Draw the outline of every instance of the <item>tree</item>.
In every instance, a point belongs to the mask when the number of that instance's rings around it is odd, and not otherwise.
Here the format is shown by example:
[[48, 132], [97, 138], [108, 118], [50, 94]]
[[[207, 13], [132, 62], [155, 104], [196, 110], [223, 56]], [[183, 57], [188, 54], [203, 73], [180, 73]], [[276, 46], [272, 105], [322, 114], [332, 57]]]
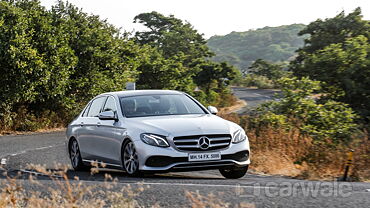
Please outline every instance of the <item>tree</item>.
[[120, 33], [119, 29], [94, 15], [89, 15], [83, 12], [73, 5], [59, 1], [51, 10], [54, 20], [54, 25], [61, 28], [65, 31], [68, 31], [68, 36], [65, 38], [78, 60], [73, 72], [68, 83], [70, 87], [67, 92], [72, 101], [78, 103], [88, 101], [92, 97], [103, 92], [120, 90], [124, 89], [125, 83], [129, 81], [133, 81], [137, 78], [137, 73], [136, 69], [139, 65], [142, 55], [142, 51], [141, 47], [130, 40]]
[[198, 67], [202, 68], [195, 78], [197, 85], [202, 87], [208, 92], [213, 89], [217, 89], [221, 90], [221, 89], [225, 88], [225, 86], [229, 85], [231, 80], [233, 80], [237, 75], [237, 69], [231, 65], [227, 64], [226, 62], [218, 63], [217, 63], [209, 61], [203, 63]]
[[248, 72], [254, 74], [267, 77], [268, 78], [271, 80], [276, 80], [280, 78], [284, 75], [283, 66], [280, 64], [274, 64], [267, 61], [261, 59], [257, 59], [249, 68]]
[[[40, 126], [37, 118], [46, 115], [44, 119], [47, 124], [49, 114], [54, 114], [58, 119], [73, 116], [85, 102], [100, 93], [110, 91], [122, 90], [127, 81], [134, 81], [138, 74], [136, 69], [141, 63], [146, 50], [119, 32], [119, 30], [97, 16], [89, 15], [70, 4], [59, 1], [50, 11], [41, 6], [39, 0], [22, 0], [10, 1], [0, 1], [0, 69], [3, 79], [0, 89], [0, 122], [4, 128], [18, 126], [13, 123], [17, 122], [22, 125], [21, 130], [27, 130], [29, 125], [33, 131], [35, 126]], [[19, 119], [14, 119], [19, 115]]]
[[169, 58], [175, 56], [185, 56], [184, 66], [191, 66], [195, 60], [212, 56], [213, 54], [208, 48], [206, 44], [206, 40], [195, 30], [191, 24], [176, 18], [172, 15], [167, 17], [157, 12], [154, 11], [149, 13], [144, 13], [137, 15], [134, 19], [134, 23], [140, 23], [147, 27], [150, 31], [138, 32], [135, 35], [136, 41], [143, 45], [148, 44], [159, 49], [165, 58]]
[[221, 92], [236, 75], [235, 68], [225, 63], [217, 63], [207, 60], [213, 55], [208, 48], [204, 39], [193, 27], [190, 23], [181, 20], [176, 18], [172, 15], [168, 17], [156, 12], [138, 14], [134, 19], [134, 22], [143, 23], [150, 31], [136, 32], [134, 40], [144, 46], [147, 45], [151, 46], [150, 55], [143, 65], [139, 67], [140, 74], [138, 83], [140, 87], [149, 88], [172, 89], [183, 90], [191, 94], [196, 94], [193, 91], [197, 85], [209, 93], [216, 91]]
[[0, 89], [1, 110], [7, 109], [11, 110], [14, 105], [27, 105], [45, 102], [53, 103], [65, 95], [65, 92], [68, 87], [68, 80], [76, 63], [76, 58], [68, 44], [63, 37], [64, 31], [57, 27], [52, 26], [52, 17], [36, 0], [30, 1], [24, 0], [13, 2], [0, 1], [0, 68], [3, 79]]
[[370, 54], [370, 22], [366, 20], [362, 20], [361, 10], [358, 8], [347, 16], [342, 12], [334, 18], [327, 19], [324, 21], [318, 20], [308, 25], [307, 28], [300, 32], [301, 35], [308, 34], [311, 36], [305, 40], [305, 46], [298, 50], [299, 55], [296, 60], [292, 62], [290, 67], [296, 76], [302, 77], [308, 76], [312, 79], [324, 82], [323, 88], [331, 98], [348, 103], [365, 117], [370, 116], [370, 112], [368, 105], [370, 102]]
[[149, 46], [144, 54], [143, 60], [140, 65], [137, 69], [139, 73], [137, 84], [139, 89], [175, 89], [185, 91], [192, 91], [195, 87], [193, 80], [191, 76], [187, 75], [187, 68], [182, 65], [182, 57], [173, 57], [169, 59], [164, 58], [160, 52], [154, 48]]
[[[305, 39], [305, 43], [303, 47], [299, 49], [300, 55], [303, 53], [312, 53], [334, 43], [344, 43], [347, 38], [352, 38], [360, 35], [364, 35], [365, 37], [370, 38], [370, 34], [369, 32], [370, 26], [368, 21], [362, 19], [361, 8], [356, 8], [353, 12], [346, 15], [344, 11], [343, 11], [333, 18], [329, 18], [324, 20], [319, 19], [311, 23], [297, 34], [301, 36], [310, 35]], [[298, 57], [297, 61], [301, 61], [299, 57]]]

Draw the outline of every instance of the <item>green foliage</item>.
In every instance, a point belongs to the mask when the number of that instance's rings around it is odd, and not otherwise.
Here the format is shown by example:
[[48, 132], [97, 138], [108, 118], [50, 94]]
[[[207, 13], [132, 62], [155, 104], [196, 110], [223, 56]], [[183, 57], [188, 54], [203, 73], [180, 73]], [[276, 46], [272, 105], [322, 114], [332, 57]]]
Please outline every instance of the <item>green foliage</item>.
[[258, 115], [254, 122], [260, 125], [270, 125], [288, 128], [293, 125], [298, 127], [303, 132], [307, 133], [318, 141], [322, 141], [325, 139], [332, 139], [334, 143], [342, 142], [346, 142], [350, 141], [351, 137], [356, 130], [357, 126], [355, 123], [356, 115], [348, 105], [340, 102], [329, 100], [324, 102], [316, 101], [309, 96], [321, 89], [320, 82], [310, 80], [306, 78], [299, 79], [295, 78], [284, 78], [279, 81], [282, 88], [282, 96], [279, 101], [272, 101], [264, 104], [257, 109]]
[[[299, 49], [300, 52], [311, 53], [322, 49], [331, 44], [336, 43], [341, 43], [345, 42], [347, 38], [351, 38], [363, 35], [370, 39], [369, 32], [370, 26], [368, 21], [362, 19], [361, 10], [360, 8], [356, 8], [353, 12], [346, 15], [344, 11], [332, 18], [328, 18], [324, 20], [319, 19], [311, 23], [301, 31], [299, 33], [300, 36], [306, 36], [305, 43], [303, 47]], [[303, 61], [299, 57], [297, 61]]]
[[247, 87], [256, 87], [260, 89], [272, 89], [276, 87], [273, 81], [264, 76], [252, 74], [246, 74], [244, 78], [237, 83], [237, 85]]
[[59, 80], [67, 80], [70, 75], [77, 60], [68, 44], [62, 37], [62, 32], [61, 28], [55, 28], [51, 25], [52, 21], [52, 16], [39, 5], [38, 1], [17, 1], [14, 5], [4, 1], [0, 1], [0, 19], [2, 23], [0, 29], [0, 68], [3, 79], [2, 85], [0, 85], [0, 98], [3, 107], [21, 103], [43, 102], [64, 96], [69, 83]]
[[299, 51], [299, 55], [296, 60], [291, 63], [291, 68], [295, 75], [301, 77], [308, 76], [312, 79], [324, 82], [323, 88], [329, 97], [336, 100], [350, 104], [356, 111], [363, 115], [363, 119], [367, 117], [369, 122], [370, 114], [369, 106], [370, 100], [370, 21], [362, 19], [361, 11], [358, 7], [355, 11], [347, 15], [342, 12], [335, 17], [324, 20], [318, 20], [308, 25], [305, 29], [300, 32], [300, 35], [311, 35], [305, 41], [305, 45]]
[[[175, 89], [185, 91], [199, 99], [205, 104], [216, 104], [220, 101], [219, 96], [225, 92], [224, 88], [236, 77], [237, 71], [234, 67], [225, 63], [216, 63], [208, 60], [213, 54], [206, 45], [206, 41], [203, 39], [202, 35], [197, 32], [190, 23], [178, 19], [171, 15], [165, 16], [156, 12], [138, 14], [135, 18], [135, 22], [140, 23], [147, 27], [149, 31], [140, 32], [136, 32], [134, 40], [144, 46], [149, 45], [149, 54], [142, 65], [138, 69], [140, 73], [139, 77], [138, 88], [169, 89]], [[200, 93], [193, 90], [198, 86], [203, 92]]]
[[80, 106], [97, 94], [102, 92], [122, 89], [126, 81], [131, 81], [135, 79], [137, 73], [136, 69], [139, 64], [143, 53], [138, 45], [121, 35], [117, 29], [95, 16], [90, 16], [71, 5], [59, 1], [49, 12], [36, 0], [29, 1], [23, 0], [16, 1], [0, 1], [0, 71], [4, 79], [0, 87], [0, 121], [3, 129], [34, 130], [43, 126], [52, 126], [50, 122], [44, 121], [40, 115], [53, 114], [57, 112], [58, 116], [48, 116], [48, 118], [60, 123], [55, 117], [64, 117], [66, 121], [78, 111]]
[[160, 50], [165, 58], [170, 58], [174, 56], [185, 56], [184, 65], [189, 66], [197, 59], [201, 59], [205, 57], [209, 57], [213, 55], [206, 45], [206, 42], [202, 35], [197, 32], [190, 23], [181, 20], [174, 17], [174, 15], [166, 16], [154, 11], [149, 13], [143, 13], [138, 15], [134, 18], [134, 22], [140, 23], [147, 27], [150, 31], [136, 32], [135, 37], [137, 42], [141, 43], [143, 45], [148, 44]]
[[[197, 74], [195, 78], [195, 82], [199, 85], [198, 86], [202, 87], [207, 91], [214, 89], [221, 89], [230, 84], [231, 80], [232, 80], [236, 77], [237, 71], [234, 67], [224, 62], [220, 63], [211, 62], [209, 61], [205, 61], [199, 65], [200, 70]], [[213, 87], [212, 84], [217, 84]]]
[[[128, 38], [129, 34], [122, 34], [119, 29], [96, 16], [85, 13], [73, 5], [59, 1], [49, 11], [41, 6], [39, 0], [0, 0], [0, 72], [4, 78], [0, 89], [0, 130], [34, 130], [45, 127], [54, 127], [54, 124], [62, 124], [68, 121], [79, 112], [82, 106], [96, 95], [104, 92], [122, 90], [127, 82], [136, 81], [139, 88], [152, 89], [174, 89], [184, 91], [200, 97], [205, 103], [221, 104], [221, 97], [231, 94], [225, 89], [236, 73], [236, 69], [224, 63], [214, 63], [208, 60], [212, 54], [208, 48], [204, 39], [190, 24], [171, 16], [167, 17], [155, 12], [141, 14], [135, 17], [135, 21], [142, 23], [151, 30], [144, 32], [138, 32], [134, 38]], [[194, 92], [197, 84], [203, 89], [199, 94]]]
[[65, 38], [78, 60], [69, 82], [68, 96], [74, 103], [85, 102], [94, 96], [103, 92], [122, 90], [125, 82], [134, 81], [137, 75], [136, 69], [140, 64], [140, 60], [143, 54], [141, 48], [132, 41], [129, 40], [119, 32], [119, 29], [102, 20], [100, 20], [98, 16], [88, 15], [72, 5], [67, 3], [60, 2], [53, 7], [51, 13], [54, 18], [54, 25], [68, 31], [68, 36]]
[[282, 62], [287, 61], [294, 56], [297, 49], [303, 45], [303, 40], [305, 37], [300, 37], [296, 34], [306, 26], [301, 24], [294, 24], [278, 27], [267, 27], [260, 29], [243, 32], [233, 32], [224, 36], [214, 36], [209, 39], [207, 44], [216, 55], [213, 60], [220, 62], [226, 61], [244, 71], [257, 59], [263, 59], [272, 62]]
[[262, 89], [267, 89], [278, 88], [279, 86], [278, 80], [283, 77], [287, 77], [291, 76], [291, 72], [289, 72], [284, 69], [286, 67], [282, 63], [276, 64], [261, 59], [257, 59], [249, 68], [247, 72], [245, 73], [244, 77], [237, 77], [237, 79], [233, 81], [233, 83], [240, 86], [251, 87], [256, 87]]
[[195, 89], [195, 85], [193, 82], [192, 75], [187, 67], [183, 66], [182, 61], [182, 57], [173, 57], [170, 59], [165, 59], [162, 54], [152, 47], [148, 47], [147, 55], [144, 59], [141, 64], [137, 69], [139, 72], [139, 78], [137, 84], [139, 89], [173, 89], [185, 91], [190, 92]]
[[283, 77], [286, 73], [286, 71], [284, 71], [283, 66], [282, 64], [274, 64], [267, 61], [260, 59], [255, 60], [253, 63], [249, 68], [248, 73], [256, 74], [257, 75], [264, 76], [271, 80], [277, 80]]

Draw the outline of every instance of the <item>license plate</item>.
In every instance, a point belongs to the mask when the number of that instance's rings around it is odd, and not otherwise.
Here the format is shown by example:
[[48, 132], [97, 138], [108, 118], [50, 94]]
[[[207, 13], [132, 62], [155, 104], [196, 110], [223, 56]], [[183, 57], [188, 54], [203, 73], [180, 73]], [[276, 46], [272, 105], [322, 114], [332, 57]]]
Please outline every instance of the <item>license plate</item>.
[[212, 152], [214, 153], [192, 153], [188, 155], [188, 160], [191, 161], [200, 161], [215, 160], [219, 160], [221, 159], [221, 155], [220, 153], [216, 153]]

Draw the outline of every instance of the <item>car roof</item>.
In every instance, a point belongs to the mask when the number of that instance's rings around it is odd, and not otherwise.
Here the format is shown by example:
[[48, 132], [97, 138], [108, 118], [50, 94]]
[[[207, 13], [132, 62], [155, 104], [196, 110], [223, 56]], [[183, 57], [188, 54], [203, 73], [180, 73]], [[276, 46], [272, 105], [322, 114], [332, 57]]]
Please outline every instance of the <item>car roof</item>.
[[124, 91], [120, 91], [105, 93], [101, 95], [115, 95], [119, 97], [128, 97], [132, 96], [149, 95], [158, 95], [163, 94], [172, 95], [184, 94], [183, 92], [172, 90], [128, 90]]

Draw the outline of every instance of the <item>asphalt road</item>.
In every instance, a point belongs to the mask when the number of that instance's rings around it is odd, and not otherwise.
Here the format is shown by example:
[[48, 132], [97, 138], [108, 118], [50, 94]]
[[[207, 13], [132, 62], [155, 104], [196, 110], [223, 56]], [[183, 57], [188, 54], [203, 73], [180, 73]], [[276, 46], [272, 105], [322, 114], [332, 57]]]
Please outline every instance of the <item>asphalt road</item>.
[[243, 114], [255, 108], [259, 105], [267, 101], [273, 100], [277, 98], [274, 96], [278, 96], [280, 92], [279, 90], [269, 89], [262, 89], [250, 88], [236, 87], [232, 87], [233, 93], [236, 96], [240, 99], [246, 101], [248, 105], [244, 108], [237, 111], [237, 113], [242, 114]]
[[[217, 200], [223, 201], [223, 205], [250, 207], [370, 207], [370, 183], [352, 182], [354, 183], [327, 181], [308, 181], [279, 176], [271, 176], [249, 173], [245, 177], [236, 180], [224, 179], [216, 170], [193, 172], [157, 174], [138, 178], [128, 177], [124, 172], [102, 169], [99, 173], [92, 175], [87, 172], [75, 172], [71, 170], [69, 162], [65, 152], [64, 141], [64, 132], [48, 133], [17, 136], [0, 136], [0, 159], [2, 166], [0, 172], [6, 172], [13, 177], [20, 172], [19, 181], [26, 190], [37, 190], [48, 194], [48, 187], [56, 186], [55, 182], [46, 176], [39, 175], [37, 179], [43, 186], [34, 186], [28, 178], [29, 174], [37, 171], [28, 168], [28, 164], [41, 164], [51, 170], [55, 169], [55, 164], [65, 165], [69, 168], [67, 175], [73, 183], [76, 175], [87, 186], [93, 185], [97, 187], [103, 187], [106, 172], [118, 180], [113, 189], [118, 191], [129, 184], [133, 189], [144, 186], [144, 191], [140, 192], [135, 198], [141, 206], [148, 207], [155, 205], [166, 207], [190, 207], [189, 198], [185, 196], [186, 191], [196, 192], [206, 196], [213, 194]], [[258, 98], [257, 94], [267, 97], [272, 95], [272, 92], [249, 89], [234, 89], [235, 94], [248, 102], [248, 106], [261, 102], [262, 98]], [[5, 182], [5, 177], [0, 175], [0, 184]]]

